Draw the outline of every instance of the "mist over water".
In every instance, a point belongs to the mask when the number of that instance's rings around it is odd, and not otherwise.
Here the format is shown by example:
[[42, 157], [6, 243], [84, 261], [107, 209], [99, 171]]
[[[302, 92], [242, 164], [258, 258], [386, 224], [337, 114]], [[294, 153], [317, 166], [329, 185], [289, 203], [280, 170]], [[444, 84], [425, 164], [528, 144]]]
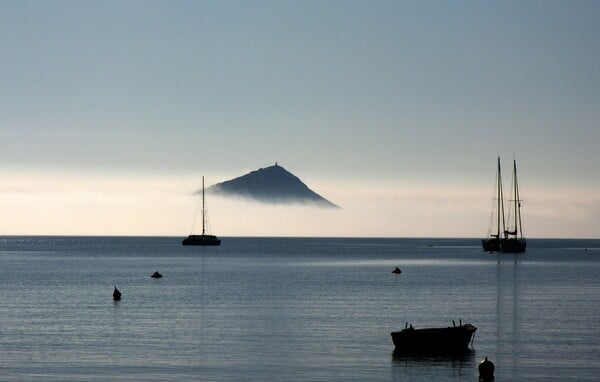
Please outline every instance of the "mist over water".
[[[336, 181], [311, 178], [310, 183], [322, 195], [343, 208], [316, 208], [307, 204], [275, 205], [209, 195], [205, 200], [214, 234], [229, 236], [393, 237], [486, 237], [493, 193], [490, 185], [433, 183], [429, 182], [385, 180], [365, 182], [355, 181]], [[194, 193], [201, 185], [201, 175], [141, 175], [53, 172], [2, 172], [0, 179], [0, 207], [3, 214], [12, 218], [0, 220], [0, 232], [7, 235], [32, 234], [75, 235], [137, 235], [152, 236], [188, 234], [195, 217], [199, 199]], [[600, 237], [600, 195], [596, 189], [563, 189], [533, 188], [523, 185], [522, 189], [523, 201], [522, 206], [525, 237]], [[207, 184], [227, 178], [222, 175], [212, 174], [207, 177]]]

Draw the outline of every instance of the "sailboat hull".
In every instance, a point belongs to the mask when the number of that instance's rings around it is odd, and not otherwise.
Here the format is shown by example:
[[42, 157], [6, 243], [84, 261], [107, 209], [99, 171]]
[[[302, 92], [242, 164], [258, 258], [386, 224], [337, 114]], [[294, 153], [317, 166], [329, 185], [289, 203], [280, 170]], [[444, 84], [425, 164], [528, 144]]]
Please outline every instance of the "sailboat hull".
[[482, 242], [483, 251], [488, 252], [499, 252], [501, 248], [500, 240], [496, 238], [490, 238], [488, 239], [483, 239]]
[[521, 253], [526, 252], [526, 239], [507, 238], [499, 240], [495, 238], [490, 239], [483, 239], [482, 241], [483, 251], [488, 252], [516, 253]]
[[501, 246], [501, 252], [506, 253], [524, 253], [526, 250], [526, 239], [509, 238], [502, 240]]
[[218, 246], [221, 244], [221, 240], [216, 237], [217, 236], [211, 235], [190, 235], [182, 241], [182, 245], [187, 246]]

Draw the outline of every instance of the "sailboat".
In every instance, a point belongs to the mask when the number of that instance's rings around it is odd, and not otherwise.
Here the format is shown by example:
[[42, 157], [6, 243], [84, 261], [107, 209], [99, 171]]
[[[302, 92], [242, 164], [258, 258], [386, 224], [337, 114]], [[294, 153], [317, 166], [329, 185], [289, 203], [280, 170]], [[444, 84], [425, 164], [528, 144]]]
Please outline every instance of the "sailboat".
[[182, 241], [182, 245], [199, 246], [219, 246], [222, 241], [213, 235], [206, 234], [206, 219], [205, 202], [205, 198], [204, 177], [202, 177], [202, 234], [198, 235], [191, 234], [186, 238]]
[[[489, 237], [482, 240], [483, 251], [498, 252], [501, 250], [501, 242], [502, 238], [501, 235], [505, 230], [505, 223], [503, 197], [500, 157], [498, 155], [497, 164], [497, 171], [495, 193], [495, 206], [492, 213], [492, 221], [490, 225], [490, 230]], [[491, 229], [495, 226], [495, 230]]]
[[518, 186], [516, 160], [513, 161], [513, 175], [510, 201], [512, 205], [509, 210], [509, 228], [507, 229], [504, 210], [504, 199], [502, 185], [500, 157], [498, 157], [495, 198], [496, 204], [494, 208], [492, 225], [495, 227], [495, 231], [491, 230], [488, 238], [482, 240], [482, 246], [484, 251], [494, 252], [515, 253], [521, 253], [526, 251], [526, 240], [523, 236], [521, 214], [520, 209], [521, 205], [521, 201], [519, 197], [519, 190]]
[[522, 224], [520, 208], [521, 206], [521, 200], [519, 197], [519, 190], [517, 178], [517, 174], [516, 159], [513, 162], [513, 174], [511, 192], [511, 199], [509, 200], [512, 205], [509, 211], [509, 227], [505, 231], [505, 236], [501, 244], [501, 251], [507, 253], [521, 253], [526, 251], [526, 240], [523, 236]]

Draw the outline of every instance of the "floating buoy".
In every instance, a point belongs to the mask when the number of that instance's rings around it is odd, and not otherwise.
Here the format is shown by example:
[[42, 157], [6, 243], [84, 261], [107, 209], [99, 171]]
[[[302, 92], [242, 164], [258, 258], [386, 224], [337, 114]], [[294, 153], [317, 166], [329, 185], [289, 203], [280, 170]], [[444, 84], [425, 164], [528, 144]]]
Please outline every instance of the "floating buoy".
[[484, 382], [493, 381], [494, 379], [494, 374], [495, 368], [494, 364], [485, 357], [485, 359], [479, 363], [478, 369], [479, 373], [479, 380], [480, 382]]
[[400, 274], [401, 272], [400, 268], [399, 267], [395, 267], [392, 271], [391, 273], [396, 274]]
[[157, 271], [155, 272], [150, 276], [153, 278], [161, 278], [163, 277], [162, 274], [161, 274]]
[[121, 293], [115, 286], [113, 293], [113, 300], [117, 301], [121, 300]]

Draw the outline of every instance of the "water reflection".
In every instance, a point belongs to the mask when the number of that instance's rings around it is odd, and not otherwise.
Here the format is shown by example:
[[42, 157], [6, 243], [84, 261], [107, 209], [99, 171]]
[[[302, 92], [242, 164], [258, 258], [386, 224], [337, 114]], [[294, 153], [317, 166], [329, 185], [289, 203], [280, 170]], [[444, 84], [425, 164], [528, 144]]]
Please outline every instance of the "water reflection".
[[520, 334], [518, 325], [519, 319], [519, 275], [520, 259], [518, 254], [498, 254], [497, 277], [496, 285], [497, 290], [496, 337], [496, 356], [499, 358], [501, 354], [514, 370], [518, 365], [518, 357], [514, 355], [518, 352], [518, 339]]
[[395, 350], [392, 354], [392, 372], [394, 379], [402, 377], [412, 380], [439, 380], [439, 376], [446, 376], [454, 379], [463, 377], [467, 380], [471, 380], [476, 370], [475, 352], [472, 348], [463, 352], [455, 353], [409, 353]]
[[429, 352], [425, 353], [421, 352], [416, 353], [397, 350], [393, 350], [392, 357], [394, 363], [407, 364], [423, 362], [440, 363], [447, 363], [447, 362], [460, 364], [469, 363], [473, 363], [475, 358], [475, 350], [471, 349], [459, 352]]

